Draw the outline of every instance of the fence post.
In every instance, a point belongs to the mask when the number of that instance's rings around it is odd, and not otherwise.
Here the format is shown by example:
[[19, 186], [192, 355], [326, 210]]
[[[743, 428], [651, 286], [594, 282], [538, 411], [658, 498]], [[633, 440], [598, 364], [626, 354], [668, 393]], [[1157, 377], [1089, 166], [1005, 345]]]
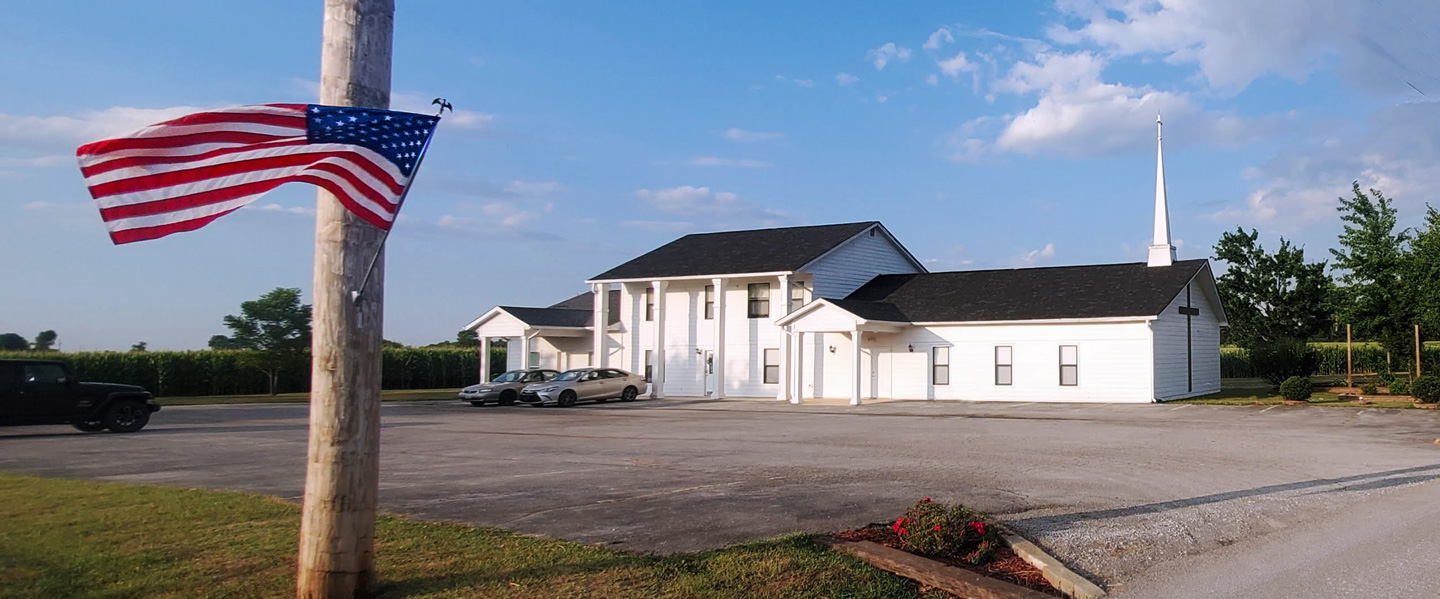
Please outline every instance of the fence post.
[[1346, 324], [1347, 338], [1346, 342], [1347, 360], [1347, 387], [1353, 388], [1353, 362], [1352, 339], [1352, 333], [1351, 324]]

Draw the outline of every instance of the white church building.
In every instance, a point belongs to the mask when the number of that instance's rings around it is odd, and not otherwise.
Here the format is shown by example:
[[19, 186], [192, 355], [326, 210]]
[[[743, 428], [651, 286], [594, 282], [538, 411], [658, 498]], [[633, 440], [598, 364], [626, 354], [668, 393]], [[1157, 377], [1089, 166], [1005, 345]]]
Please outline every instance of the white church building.
[[977, 271], [929, 272], [879, 221], [695, 234], [685, 236], [589, 279], [590, 291], [547, 308], [496, 306], [466, 326], [482, 338], [481, 374], [488, 377], [491, 338], [508, 338], [507, 369], [600, 366], [647, 374], [653, 397], [765, 398], [800, 402], [814, 398], [847, 399], [854, 405], [873, 399], [1082, 402], [1155, 402], [1203, 395], [1220, 391], [1220, 328], [1227, 325], [1208, 260], [1177, 260], [1170, 235], [1162, 153], [1158, 156], [1153, 239], [1147, 262]]

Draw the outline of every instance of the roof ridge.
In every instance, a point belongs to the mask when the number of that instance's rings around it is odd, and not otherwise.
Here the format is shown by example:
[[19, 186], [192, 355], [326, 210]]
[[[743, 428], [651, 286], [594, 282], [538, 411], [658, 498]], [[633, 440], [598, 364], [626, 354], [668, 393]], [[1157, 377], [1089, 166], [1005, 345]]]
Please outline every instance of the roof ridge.
[[728, 234], [803, 229], [829, 227], [836, 227], [858, 225], [871, 225], [880, 224], [881, 221], [873, 220], [868, 221], [859, 221], [835, 223], [771, 227], [766, 227], [751, 229], [730, 230], [689, 233], [679, 238], [714, 235], [723, 235]]
[[[993, 272], [1035, 271], [1042, 270], [1074, 268], [1090, 268], [1145, 265], [1148, 263], [1142, 261], [1132, 262], [1096, 264], [1062, 265], [983, 269], [969, 270], [933, 271], [923, 273], [898, 273], [877, 275], [877, 277], [889, 277], [927, 275], [958, 274], [968, 274]], [[1207, 257], [1187, 260], [1177, 260], [1171, 266], [1186, 263], [1208, 261]]]

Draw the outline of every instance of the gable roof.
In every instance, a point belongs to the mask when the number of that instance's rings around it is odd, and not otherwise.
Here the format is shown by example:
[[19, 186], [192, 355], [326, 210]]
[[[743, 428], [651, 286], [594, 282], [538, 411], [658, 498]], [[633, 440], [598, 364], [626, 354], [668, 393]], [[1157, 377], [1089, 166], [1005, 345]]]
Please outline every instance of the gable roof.
[[[593, 292], [587, 291], [545, 308], [510, 306], [498, 306], [470, 323], [466, 328], [472, 330], [496, 310], [504, 311], [529, 326], [539, 328], [583, 328], [593, 326]], [[613, 325], [619, 322], [620, 289], [607, 291], [607, 326]]]
[[1196, 275], [1209, 268], [1207, 259], [1176, 261], [1169, 267], [1150, 267], [1142, 263], [910, 274], [879, 275], [842, 300], [831, 302], [863, 318], [896, 322], [979, 322], [1121, 317], [1145, 317], [1158, 315]]
[[685, 236], [593, 277], [591, 281], [608, 281], [749, 273], [794, 272], [869, 228], [881, 225], [876, 221], [693, 234]]

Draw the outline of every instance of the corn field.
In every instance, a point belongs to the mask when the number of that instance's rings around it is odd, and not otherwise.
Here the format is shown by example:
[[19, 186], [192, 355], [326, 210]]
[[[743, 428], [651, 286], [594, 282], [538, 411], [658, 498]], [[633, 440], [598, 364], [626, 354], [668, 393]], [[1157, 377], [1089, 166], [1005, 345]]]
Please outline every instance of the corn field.
[[[1374, 344], [1356, 344], [1353, 349], [1353, 365], [1355, 374], [1375, 373], [1388, 371], [1399, 372], [1408, 372], [1413, 369], [1413, 358], [1397, 358], [1387, 369], [1385, 350]], [[1313, 345], [1320, 357], [1319, 375], [1346, 375], [1346, 348], [1344, 344], [1323, 343]], [[1221, 351], [1221, 378], [1255, 377], [1244, 349], [1234, 347], [1223, 347]], [[1440, 373], [1440, 347], [1428, 345], [1422, 349], [1422, 370], [1426, 373]]]
[[[196, 351], [106, 352], [0, 352], [0, 358], [56, 359], [69, 363], [80, 380], [140, 385], [158, 396], [192, 396], [264, 394], [268, 392], [266, 375], [245, 365], [241, 359], [245, 351], [203, 350]], [[430, 389], [455, 388], [476, 383], [479, 379], [478, 348], [384, 348], [382, 367], [382, 389]], [[276, 384], [279, 393], [308, 392], [310, 383], [310, 370], [308, 366], [292, 371], [281, 371]], [[492, 364], [504, 364], [504, 347], [492, 348]]]

